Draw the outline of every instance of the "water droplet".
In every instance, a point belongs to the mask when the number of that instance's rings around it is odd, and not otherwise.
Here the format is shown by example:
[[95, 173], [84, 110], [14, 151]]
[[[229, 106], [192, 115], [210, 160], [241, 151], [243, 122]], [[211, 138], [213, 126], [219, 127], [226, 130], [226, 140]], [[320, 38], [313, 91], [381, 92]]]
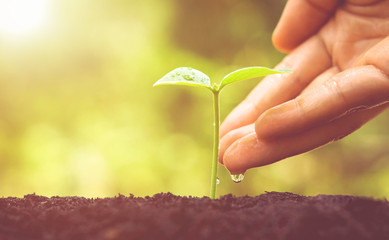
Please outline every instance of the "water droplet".
[[180, 76], [182, 74], [178, 72], [177, 71], [176, 76]]
[[217, 185], [220, 184], [220, 180], [217, 176], [216, 183]]
[[231, 179], [236, 183], [237, 183], [241, 182], [244, 178], [244, 174], [237, 174], [235, 175], [234, 173], [232, 176], [231, 174]]
[[193, 76], [188, 75], [184, 75], [182, 76], [185, 80], [192, 81], [194, 80]]

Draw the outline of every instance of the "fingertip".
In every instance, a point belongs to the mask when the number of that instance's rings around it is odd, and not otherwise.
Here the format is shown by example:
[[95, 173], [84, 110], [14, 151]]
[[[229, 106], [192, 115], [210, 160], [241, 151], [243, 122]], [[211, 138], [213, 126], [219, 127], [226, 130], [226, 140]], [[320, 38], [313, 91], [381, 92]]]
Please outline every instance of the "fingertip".
[[223, 156], [226, 150], [236, 141], [245, 136], [255, 132], [254, 128], [254, 124], [250, 124], [231, 131], [226, 134], [220, 139], [219, 150], [219, 155], [218, 153], [219, 159], [219, 163], [223, 164]]
[[267, 120], [271, 119], [272, 109], [269, 109], [262, 114], [260, 116], [256, 121], [255, 124], [255, 131], [259, 139], [264, 139], [268, 138], [269, 133], [269, 129], [271, 129], [271, 126], [268, 125], [272, 122]]
[[319, 0], [312, 0], [308, 1], [302, 0], [297, 0], [293, 1], [288, 1], [277, 26], [273, 34], [273, 43], [276, 48], [284, 52], [289, 52], [294, 49], [318, 31], [331, 16], [340, 1], [336, 0], [323, 1]]
[[242, 162], [239, 157], [240, 155], [240, 150], [238, 146], [239, 144], [240, 143], [236, 142], [227, 148], [223, 156], [223, 164], [226, 168], [231, 174], [239, 174], [244, 173], [247, 169]]
[[294, 44], [290, 37], [285, 39], [285, 35], [284, 37], [286, 31], [284, 26], [285, 24], [284, 17], [286, 10], [290, 4], [287, 3], [287, 4], [281, 17], [272, 34], [272, 42], [275, 48], [282, 52], [287, 53], [288, 53], [297, 46]]
[[247, 169], [252, 168], [258, 166], [258, 160], [260, 160], [260, 155], [258, 155], [258, 147], [259, 143], [255, 133], [253, 133], [243, 137], [236, 141], [227, 148], [224, 154], [223, 159], [224, 166], [228, 169], [231, 174], [239, 174], [244, 173]]
[[278, 24], [272, 34], [272, 42], [274, 47], [278, 50], [284, 53], [288, 53], [292, 51], [297, 45], [290, 41], [284, 41], [283, 33], [284, 32], [280, 31], [280, 27]]
[[223, 159], [224, 153], [220, 148], [219, 146], [218, 159], [218, 163], [222, 165], [224, 165]]
[[248, 135], [241, 138], [233, 143], [225, 152], [223, 158], [223, 162], [225, 167], [229, 170], [231, 174], [240, 174], [251, 168], [259, 167], [267, 165], [283, 159], [288, 156], [290, 152], [289, 141], [287, 145], [285, 145], [285, 142], [279, 140], [267, 141], [261, 140], [257, 137], [256, 132]]

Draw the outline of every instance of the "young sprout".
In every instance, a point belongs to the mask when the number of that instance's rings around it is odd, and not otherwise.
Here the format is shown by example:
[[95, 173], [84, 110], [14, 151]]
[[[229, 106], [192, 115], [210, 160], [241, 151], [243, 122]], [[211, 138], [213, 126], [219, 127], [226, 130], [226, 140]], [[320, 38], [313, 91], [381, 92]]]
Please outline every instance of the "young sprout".
[[[211, 84], [210, 78], [203, 73], [195, 69], [188, 67], [180, 67], [170, 72], [156, 82], [153, 86], [164, 85], [179, 85], [196, 86], [206, 88], [212, 92], [213, 96], [214, 130], [213, 153], [211, 177], [211, 183], [210, 198], [215, 199], [217, 180], [217, 169], [219, 146], [219, 137], [220, 115], [220, 110], [219, 95], [222, 89], [227, 85], [235, 82], [273, 74], [290, 73], [290, 70], [284, 69], [277, 70], [264, 67], [249, 67], [240, 69], [230, 73], [223, 78], [220, 84], [215, 83]], [[243, 174], [233, 175], [232, 177], [234, 181], [238, 179], [237, 181], [242, 178]]]

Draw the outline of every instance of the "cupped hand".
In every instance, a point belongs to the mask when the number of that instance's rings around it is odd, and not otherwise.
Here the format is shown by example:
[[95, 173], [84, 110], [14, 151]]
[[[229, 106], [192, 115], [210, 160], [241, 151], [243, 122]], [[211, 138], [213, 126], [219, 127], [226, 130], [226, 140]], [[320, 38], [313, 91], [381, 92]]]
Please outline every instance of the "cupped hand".
[[273, 36], [274, 45], [279, 49], [289, 53], [277, 67], [291, 69], [294, 73], [268, 76], [251, 92], [247, 98], [230, 113], [221, 126], [219, 161], [233, 174], [243, 173], [250, 168], [266, 165], [316, 148], [344, 137], [356, 130], [383, 111], [389, 106], [389, 0], [330, 0], [326, 1], [316, 0], [289, 0]]

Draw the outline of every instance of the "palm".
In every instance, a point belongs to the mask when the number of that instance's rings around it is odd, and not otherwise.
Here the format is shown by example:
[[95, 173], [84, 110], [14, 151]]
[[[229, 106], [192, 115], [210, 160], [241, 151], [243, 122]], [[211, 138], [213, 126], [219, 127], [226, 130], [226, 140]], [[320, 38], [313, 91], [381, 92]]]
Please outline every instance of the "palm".
[[363, 13], [361, 7], [358, 8], [351, 4], [346, 2], [343, 6], [338, 9], [333, 16], [322, 28], [318, 33], [319, 37], [322, 39], [327, 50], [332, 59], [332, 64], [342, 70], [346, 69], [352, 66], [356, 58], [365, 52], [380, 41], [389, 34], [388, 22], [387, 18], [380, 18], [378, 17], [383, 8], [389, 9], [389, 1], [384, 1], [382, 5], [387, 5], [385, 6], [378, 6], [376, 5], [363, 7]]

